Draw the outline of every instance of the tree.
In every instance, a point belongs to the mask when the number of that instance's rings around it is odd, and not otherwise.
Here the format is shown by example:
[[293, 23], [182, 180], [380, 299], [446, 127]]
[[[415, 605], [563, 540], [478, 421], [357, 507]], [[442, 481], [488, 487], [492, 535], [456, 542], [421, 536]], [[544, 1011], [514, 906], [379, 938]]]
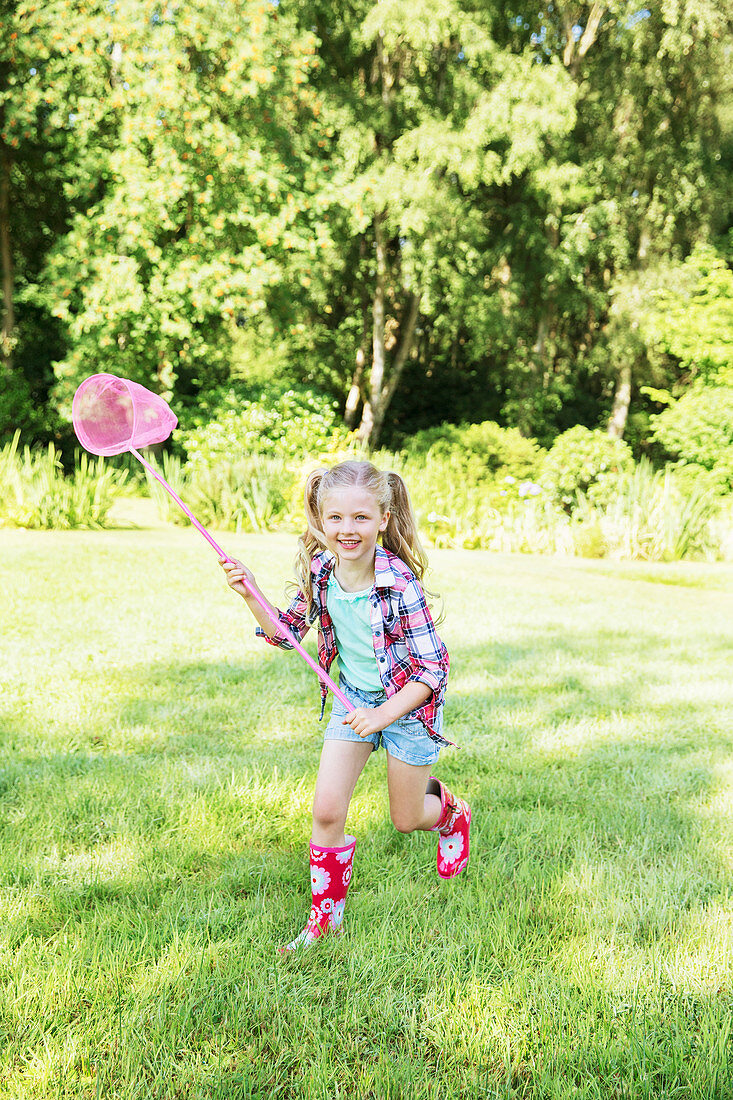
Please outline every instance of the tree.
[[315, 136], [311, 124], [319, 112], [317, 98], [307, 86], [307, 72], [315, 57], [312, 34], [295, 35], [289, 21], [271, 5], [253, 0], [245, 4], [203, 0], [180, 7], [120, 0], [93, 44], [93, 61], [105, 85], [101, 117], [86, 99], [73, 114], [77, 151], [76, 173], [88, 193], [66, 236], [57, 243], [49, 263], [49, 283], [61, 289], [53, 301], [53, 312], [67, 324], [71, 339], [70, 353], [57, 368], [60, 400], [67, 402], [82, 375], [99, 365], [152, 386], [164, 396], [194, 394], [227, 380], [232, 329], [264, 309], [267, 292], [281, 280], [283, 256], [296, 251], [304, 267], [320, 246], [318, 221], [309, 214], [310, 161], [302, 156]]
[[342, 253], [352, 259], [348, 273], [340, 266], [332, 282], [348, 279], [350, 307], [336, 323], [352, 353], [351, 374], [345, 388], [350, 419], [361, 397], [360, 437], [373, 446], [379, 441], [386, 415], [416, 349], [419, 334], [445, 306], [445, 282], [475, 283], [481, 255], [497, 250], [481, 203], [491, 189], [510, 188], [513, 182], [545, 165], [550, 140], [568, 130], [574, 119], [571, 90], [558, 65], [537, 66], [529, 50], [521, 55], [499, 49], [491, 34], [491, 14], [451, 0], [440, 4], [384, 0], [360, 6], [356, 21], [351, 10], [304, 3], [299, 8], [301, 25], [316, 25], [322, 62], [318, 85], [335, 132], [337, 157], [334, 232]]
[[0, 408], [0, 441], [20, 427], [28, 437], [42, 436], [53, 429], [53, 419], [45, 413], [45, 400], [53, 376], [49, 362], [61, 346], [58, 328], [33, 300], [33, 291], [47, 251], [54, 238], [64, 231], [67, 208], [62, 190], [64, 143], [50, 125], [48, 100], [41, 90], [40, 68], [54, 66], [49, 60], [53, 47], [51, 30], [56, 6], [51, 3], [43, 9], [46, 22], [41, 26], [37, 9], [27, 4], [0, 2], [0, 390], [3, 399]]

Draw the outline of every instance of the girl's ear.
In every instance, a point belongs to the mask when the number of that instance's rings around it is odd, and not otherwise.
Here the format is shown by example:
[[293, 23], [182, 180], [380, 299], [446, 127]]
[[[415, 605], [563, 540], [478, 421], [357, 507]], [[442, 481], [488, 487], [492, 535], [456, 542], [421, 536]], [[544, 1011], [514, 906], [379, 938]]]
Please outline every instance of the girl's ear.
[[391, 514], [388, 510], [381, 519], [378, 531], [383, 532], [386, 528], [388, 526]]

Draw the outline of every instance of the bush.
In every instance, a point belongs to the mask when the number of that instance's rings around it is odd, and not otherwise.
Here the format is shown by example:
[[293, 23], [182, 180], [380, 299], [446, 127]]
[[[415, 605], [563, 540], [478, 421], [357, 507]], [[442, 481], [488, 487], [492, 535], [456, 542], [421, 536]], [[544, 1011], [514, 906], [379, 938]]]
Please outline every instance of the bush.
[[402, 451], [406, 458], [428, 456], [438, 459], [452, 460], [468, 474], [479, 480], [491, 480], [508, 471], [519, 480], [531, 478], [537, 474], [543, 452], [534, 439], [525, 438], [516, 428], [503, 428], [491, 420], [475, 424], [445, 424], [418, 432], [408, 440]]
[[[183, 465], [177, 457], [164, 454], [162, 458], [163, 474], [166, 480], [202, 523], [233, 531], [261, 531], [275, 529], [283, 523], [289, 511], [295, 475], [281, 459], [257, 455], [234, 462], [221, 459], [209, 465], [203, 463]], [[155, 501], [159, 515], [165, 521], [183, 525], [188, 522], [186, 516], [154, 477], [146, 470], [151, 498]]]
[[611, 439], [606, 433], [577, 425], [557, 437], [543, 461], [540, 476], [540, 483], [554, 501], [570, 513], [577, 504], [579, 494], [584, 495], [592, 504], [603, 505], [612, 500], [620, 477], [634, 469], [634, 462], [631, 450], [622, 440]]
[[16, 432], [13, 441], [0, 451], [0, 525], [44, 529], [100, 528], [106, 526], [110, 509], [127, 478], [127, 471], [113, 468], [100, 459], [91, 460], [83, 451], [73, 475], [65, 477], [59, 453], [51, 443], [45, 451], [32, 452], [26, 445], [21, 455], [18, 450], [20, 432]]
[[733, 387], [717, 387], [694, 390], [686, 394], [663, 412], [652, 417], [652, 440], [662, 444], [669, 454], [677, 458], [681, 467], [692, 466], [698, 471], [707, 471], [711, 475], [710, 484], [720, 492], [730, 492], [733, 488]]
[[190, 465], [195, 468], [217, 466], [221, 461], [236, 462], [256, 456], [269, 455], [283, 461], [302, 461], [307, 457], [345, 445], [349, 434], [342, 424], [334, 401], [311, 390], [289, 390], [270, 399], [237, 402], [231, 397], [227, 405], [207, 424], [192, 430], [175, 432], [175, 437], [185, 450]]

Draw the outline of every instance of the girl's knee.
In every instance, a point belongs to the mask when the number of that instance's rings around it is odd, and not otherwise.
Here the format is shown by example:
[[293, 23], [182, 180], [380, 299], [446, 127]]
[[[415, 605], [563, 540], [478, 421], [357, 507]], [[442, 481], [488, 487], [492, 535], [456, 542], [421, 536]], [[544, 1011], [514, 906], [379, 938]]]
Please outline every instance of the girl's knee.
[[322, 828], [327, 828], [345, 824], [347, 809], [343, 807], [340, 801], [332, 798], [326, 793], [316, 797], [313, 806], [313, 822]]
[[420, 824], [413, 816], [403, 811], [391, 810], [391, 817], [394, 827], [400, 832], [404, 834], [410, 833], [417, 830]]

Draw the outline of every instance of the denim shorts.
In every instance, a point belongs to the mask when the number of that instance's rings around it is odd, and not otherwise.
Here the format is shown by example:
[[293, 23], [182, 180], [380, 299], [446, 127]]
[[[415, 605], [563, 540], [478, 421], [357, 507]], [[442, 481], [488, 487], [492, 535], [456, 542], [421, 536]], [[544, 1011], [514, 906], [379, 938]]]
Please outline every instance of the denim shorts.
[[[324, 739], [372, 743], [376, 751], [382, 743], [389, 755], [409, 764], [421, 766], [434, 763], [438, 757], [441, 745], [430, 738], [422, 722], [412, 714], [408, 714], [377, 733], [362, 737], [349, 726], [342, 723], [347, 712], [339, 699], [334, 697], [333, 707], [327, 727], [324, 732]], [[353, 701], [353, 707], [376, 708], [388, 698], [384, 691], [367, 691], [353, 686], [340, 676], [339, 685], [346, 697]], [[440, 734], [442, 726], [442, 706], [436, 717], [435, 731]]]

